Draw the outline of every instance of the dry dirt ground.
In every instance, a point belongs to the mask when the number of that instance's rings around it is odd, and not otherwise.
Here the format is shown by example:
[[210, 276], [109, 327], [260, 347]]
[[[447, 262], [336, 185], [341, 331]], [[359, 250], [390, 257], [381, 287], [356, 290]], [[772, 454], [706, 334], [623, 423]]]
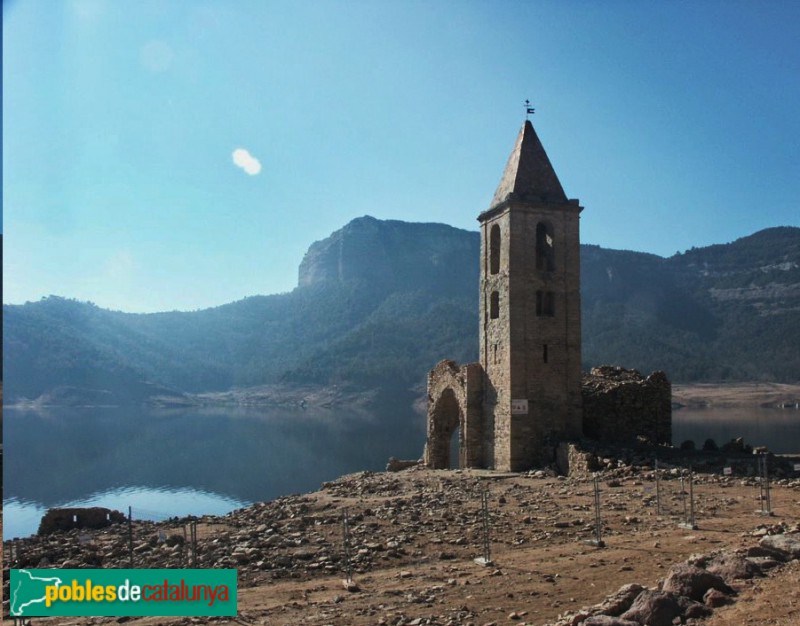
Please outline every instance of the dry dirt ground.
[[[505, 474], [474, 470], [437, 471], [415, 468], [397, 473], [358, 474], [342, 477], [314, 493], [255, 505], [220, 518], [204, 518], [200, 525], [200, 566], [239, 567], [239, 613], [237, 618], [131, 618], [126, 624], [189, 624], [200, 623], [352, 625], [543, 624], [554, 622], [561, 615], [598, 602], [627, 582], [655, 586], [671, 565], [694, 554], [757, 545], [758, 534], [796, 525], [800, 515], [800, 480], [795, 476], [772, 486], [772, 517], [757, 515], [761, 505], [753, 480], [741, 477], [699, 476], [693, 487], [697, 530], [679, 528], [686, 493], [677, 477], [661, 481], [662, 515], [658, 515], [653, 471], [627, 467], [605, 472], [599, 481], [604, 548], [598, 548], [585, 542], [594, 536], [594, 484], [591, 478], [560, 478], [539, 473]], [[769, 577], [734, 583], [740, 595], [736, 604], [716, 610], [706, 624], [767, 624], [800, 625], [800, 562], [796, 561], [772, 571]], [[166, 566], [166, 545], [139, 549], [162, 530], [171, 533], [181, 525], [176, 522], [137, 527], [137, 555], [142, 567]], [[353, 577], [360, 590], [345, 591], [342, 582], [345, 565], [341, 521], [344, 508], [350, 515]], [[483, 553], [481, 494], [488, 491], [492, 567], [483, 567], [472, 560]], [[34, 618], [33, 624], [112, 624], [117, 618]], [[61, 556], [79, 560], [75, 531], [57, 541], [75, 544]], [[112, 546], [115, 531], [95, 531], [94, 544]]]

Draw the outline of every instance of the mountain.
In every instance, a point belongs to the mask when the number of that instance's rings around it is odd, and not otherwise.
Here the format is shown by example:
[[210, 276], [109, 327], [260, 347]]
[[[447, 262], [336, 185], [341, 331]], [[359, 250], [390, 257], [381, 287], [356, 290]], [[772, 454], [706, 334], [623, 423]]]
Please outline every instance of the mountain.
[[[334, 384], [352, 388], [407, 387], [424, 383], [426, 372], [442, 357], [466, 362], [477, 359], [479, 234], [439, 224], [420, 224], [361, 217], [310, 247], [299, 267], [298, 287], [290, 293], [253, 297], [203, 311], [133, 314], [104, 310], [92, 304], [51, 296], [38, 302], [4, 306], [5, 392], [8, 401], [51, 393], [68, 398], [74, 389], [108, 392], [117, 402], [135, 402], [164, 389], [198, 392], [273, 383]], [[643, 370], [665, 369], [674, 381], [765, 380], [796, 382], [800, 377], [800, 229], [787, 227], [767, 229], [731, 243], [695, 249], [669, 257], [582, 245], [583, 358], [585, 367], [614, 362]]]

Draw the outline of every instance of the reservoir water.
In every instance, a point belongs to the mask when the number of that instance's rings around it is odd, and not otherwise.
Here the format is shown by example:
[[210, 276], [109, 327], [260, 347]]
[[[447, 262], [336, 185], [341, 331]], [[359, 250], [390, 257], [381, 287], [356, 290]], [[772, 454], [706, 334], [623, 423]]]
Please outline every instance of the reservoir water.
[[[42, 514], [49, 508], [59, 506], [104, 506], [126, 512], [130, 506], [136, 519], [162, 519], [177, 515], [223, 514], [252, 502], [318, 489], [323, 482], [354, 471], [384, 469], [388, 457], [420, 458], [425, 440], [425, 419], [412, 411], [406, 398], [383, 403], [379, 414], [346, 410], [214, 409], [171, 411], [147, 411], [139, 408], [53, 409], [30, 411], [6, 408], [4, 412], [3, 538], [7, 539], [35, 533]], [[720, 444], [740, 435], [752, 445], [766, 445], [775, 453], [800, 452], [800, 411], [773, 409], [683, 409], [673, 412], [673, 441], [676, 445], [691, 438], [699, 448], [708, 437]]]

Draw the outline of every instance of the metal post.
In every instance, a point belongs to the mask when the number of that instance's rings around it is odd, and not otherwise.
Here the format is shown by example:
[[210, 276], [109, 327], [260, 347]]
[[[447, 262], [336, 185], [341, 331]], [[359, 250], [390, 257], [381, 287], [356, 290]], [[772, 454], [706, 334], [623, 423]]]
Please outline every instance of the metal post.
[[191, 545], [191, 559], [192, 567], [196, 569], [197, 563], [197, 520], [191, 520], [189, 526]]
[[345, 583], [346, 586], [352, 583], [352, 572], [351, 555], [350, 534], [348, 510], [344, 508], [343, 515], [343, 539], [345, 563], [345, 572], [347, 577]]
[[662, 514], [661, 503], [661, 492], [660, 475], [660, 471], [658, 465], [658, 461], [659, 460], [655, 459], [655, 471], [656, 489], [657, 511], [657, 516], [660, 516]]
[[766, 515], [772, 515], [771, 504], [770, 482], [769, 478], [768, 463], [768, 457], [766, 452], [763, 457], [764, 478], [766, 502]]
[[482, 490], [481, 495], [482, 538], [483, 548], [483, 556], [474, 559], [475, 563], [485, 566], [489, 566], [493, 564], [491, 559], [489, 525], [488, 494], [488, 490]]
[[690, 509], [690, 513], [689, 524], [694, 528], [696, 528], [695, 519], [694, 499], [693, 494], [693, 470], [690, 465], [689, 482], [689, 491]]
[[491, 562], [489, 531], [488, 497], [488, 493], [485, 489], [482, 493], [482, 507], [483, 529], [483, 549], [484, 551], [483, 556], [486, 563]]
[[768, 459], [766, 453], [760, 453], [757, 458], [759, 489], [760, 510], [756, 513], [767, 516], [772, 516], [768, 464]]
[[599, 483], [599, 479], [596, 475], [594, 478], [594, 493], [595, 515], [595, 537], [596, 545], [599, 546], [603, 545], [602, 536], [602, 523], [600, 515], [600, 506]]
[[684, 476], [681, 476], [681, 497], [683, 505], [683, 521], [677, 526], [690, 530], [698, 530], [694, 520], [693, 482], [693, 471], [690, 465], [688, 479], [689, 477], [689, 492], [690, 508], [688, 513], [687, 511], [685, 485], [685, 480]]
[[685, 522], [687, 515], [686, 499], [685, 484], [685, 479], [682, 474], [680, 478], [681, 498], [683, 513], [683, 518]]
[[595, 538], [592, 540], [588, 540], [585, 542], [596, 547], [604, 547], [605, 543], [602, 539], [602, 522], [600, 514], [600, 501], [599, 478], [595, 473], [593, 480], [593, 492], [594, 502], [595, 524], [594, 522]]
[[132, 508], [133, 507], [129, 506], [128, 525], [128, 537], [129, 559], [129, 566], [132, 570], [134, 566], [133, 561], [134, 558], [133, 553], [133, 542], [132, 519]]

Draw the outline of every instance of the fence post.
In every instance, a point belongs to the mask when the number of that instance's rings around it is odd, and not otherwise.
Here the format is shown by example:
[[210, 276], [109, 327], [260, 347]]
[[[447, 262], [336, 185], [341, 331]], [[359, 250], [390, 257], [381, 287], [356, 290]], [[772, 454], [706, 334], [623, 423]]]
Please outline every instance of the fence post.
[[683, 504], [683, 522], [679, 523], [678, 526], [689, 530], [697, 530], [697, 527], [695, 523], [693, 491], [693, 471], [692, 466], [690, 466], [688, 475], [689, 485], [689, 512], [687, 513], [685, 482], [684, 476], [681, 476], [681, 497]]
[[770, 486], [769, 482], [768, 461], [767, 454], [762, 452], [757, 455], [757, 464], [759, 477], [758, 477], [760, 489], [759, 491], [760, 509], [757, 513], [766, 516], [772, 516]]
[[133, 507], [129, 506], [128, 517], [128, 538], [129, 560], [129, 566], [132, 570], [134, 566], [133, 540], [132, 521], [132, 508]]
[[189, 528], [190, 532], [191, 548], [191, 555], [192, 567], [195, 568], [197, 567], [197, 520], [191, 520]]
[[488, 502], [488, 491], [484, 488], [481, 492], [481, 508], [482, 530], [482, 539], [483, 555], [472, 560], [476, 563], [483, 566], [488, 566], [492, 565], [490, 550], [490, 536]]
[[602, 539], [602, 522], [600, 514], [600, 501], [599, 478], [596, 473], [593, 477], [593, 487], [594, 507], [595, 521], [594, 525], [595, 535], [594, 539], [585, 541], [589, 544], [599, 548], [605, 547], [605, 543]]
[[343, 542], [345, 566], [346, 579], [342, 581], [344, 588], [349, 591], [358, 591], [360, 587], [352, 580], [352, 567], [351, 554], [352, 550], [351, 545], [350, 526], [348, 509], [344, 508], [342, 516], [343, 538]]
[[657, 516], [661, 516], [662, 512], [661, 505], [661, 492], [660, 475], [660, 471], [658, 465], [658, 460], [656, 457], [655, 462], [655, 470], [656, 490], [657, 512]]

